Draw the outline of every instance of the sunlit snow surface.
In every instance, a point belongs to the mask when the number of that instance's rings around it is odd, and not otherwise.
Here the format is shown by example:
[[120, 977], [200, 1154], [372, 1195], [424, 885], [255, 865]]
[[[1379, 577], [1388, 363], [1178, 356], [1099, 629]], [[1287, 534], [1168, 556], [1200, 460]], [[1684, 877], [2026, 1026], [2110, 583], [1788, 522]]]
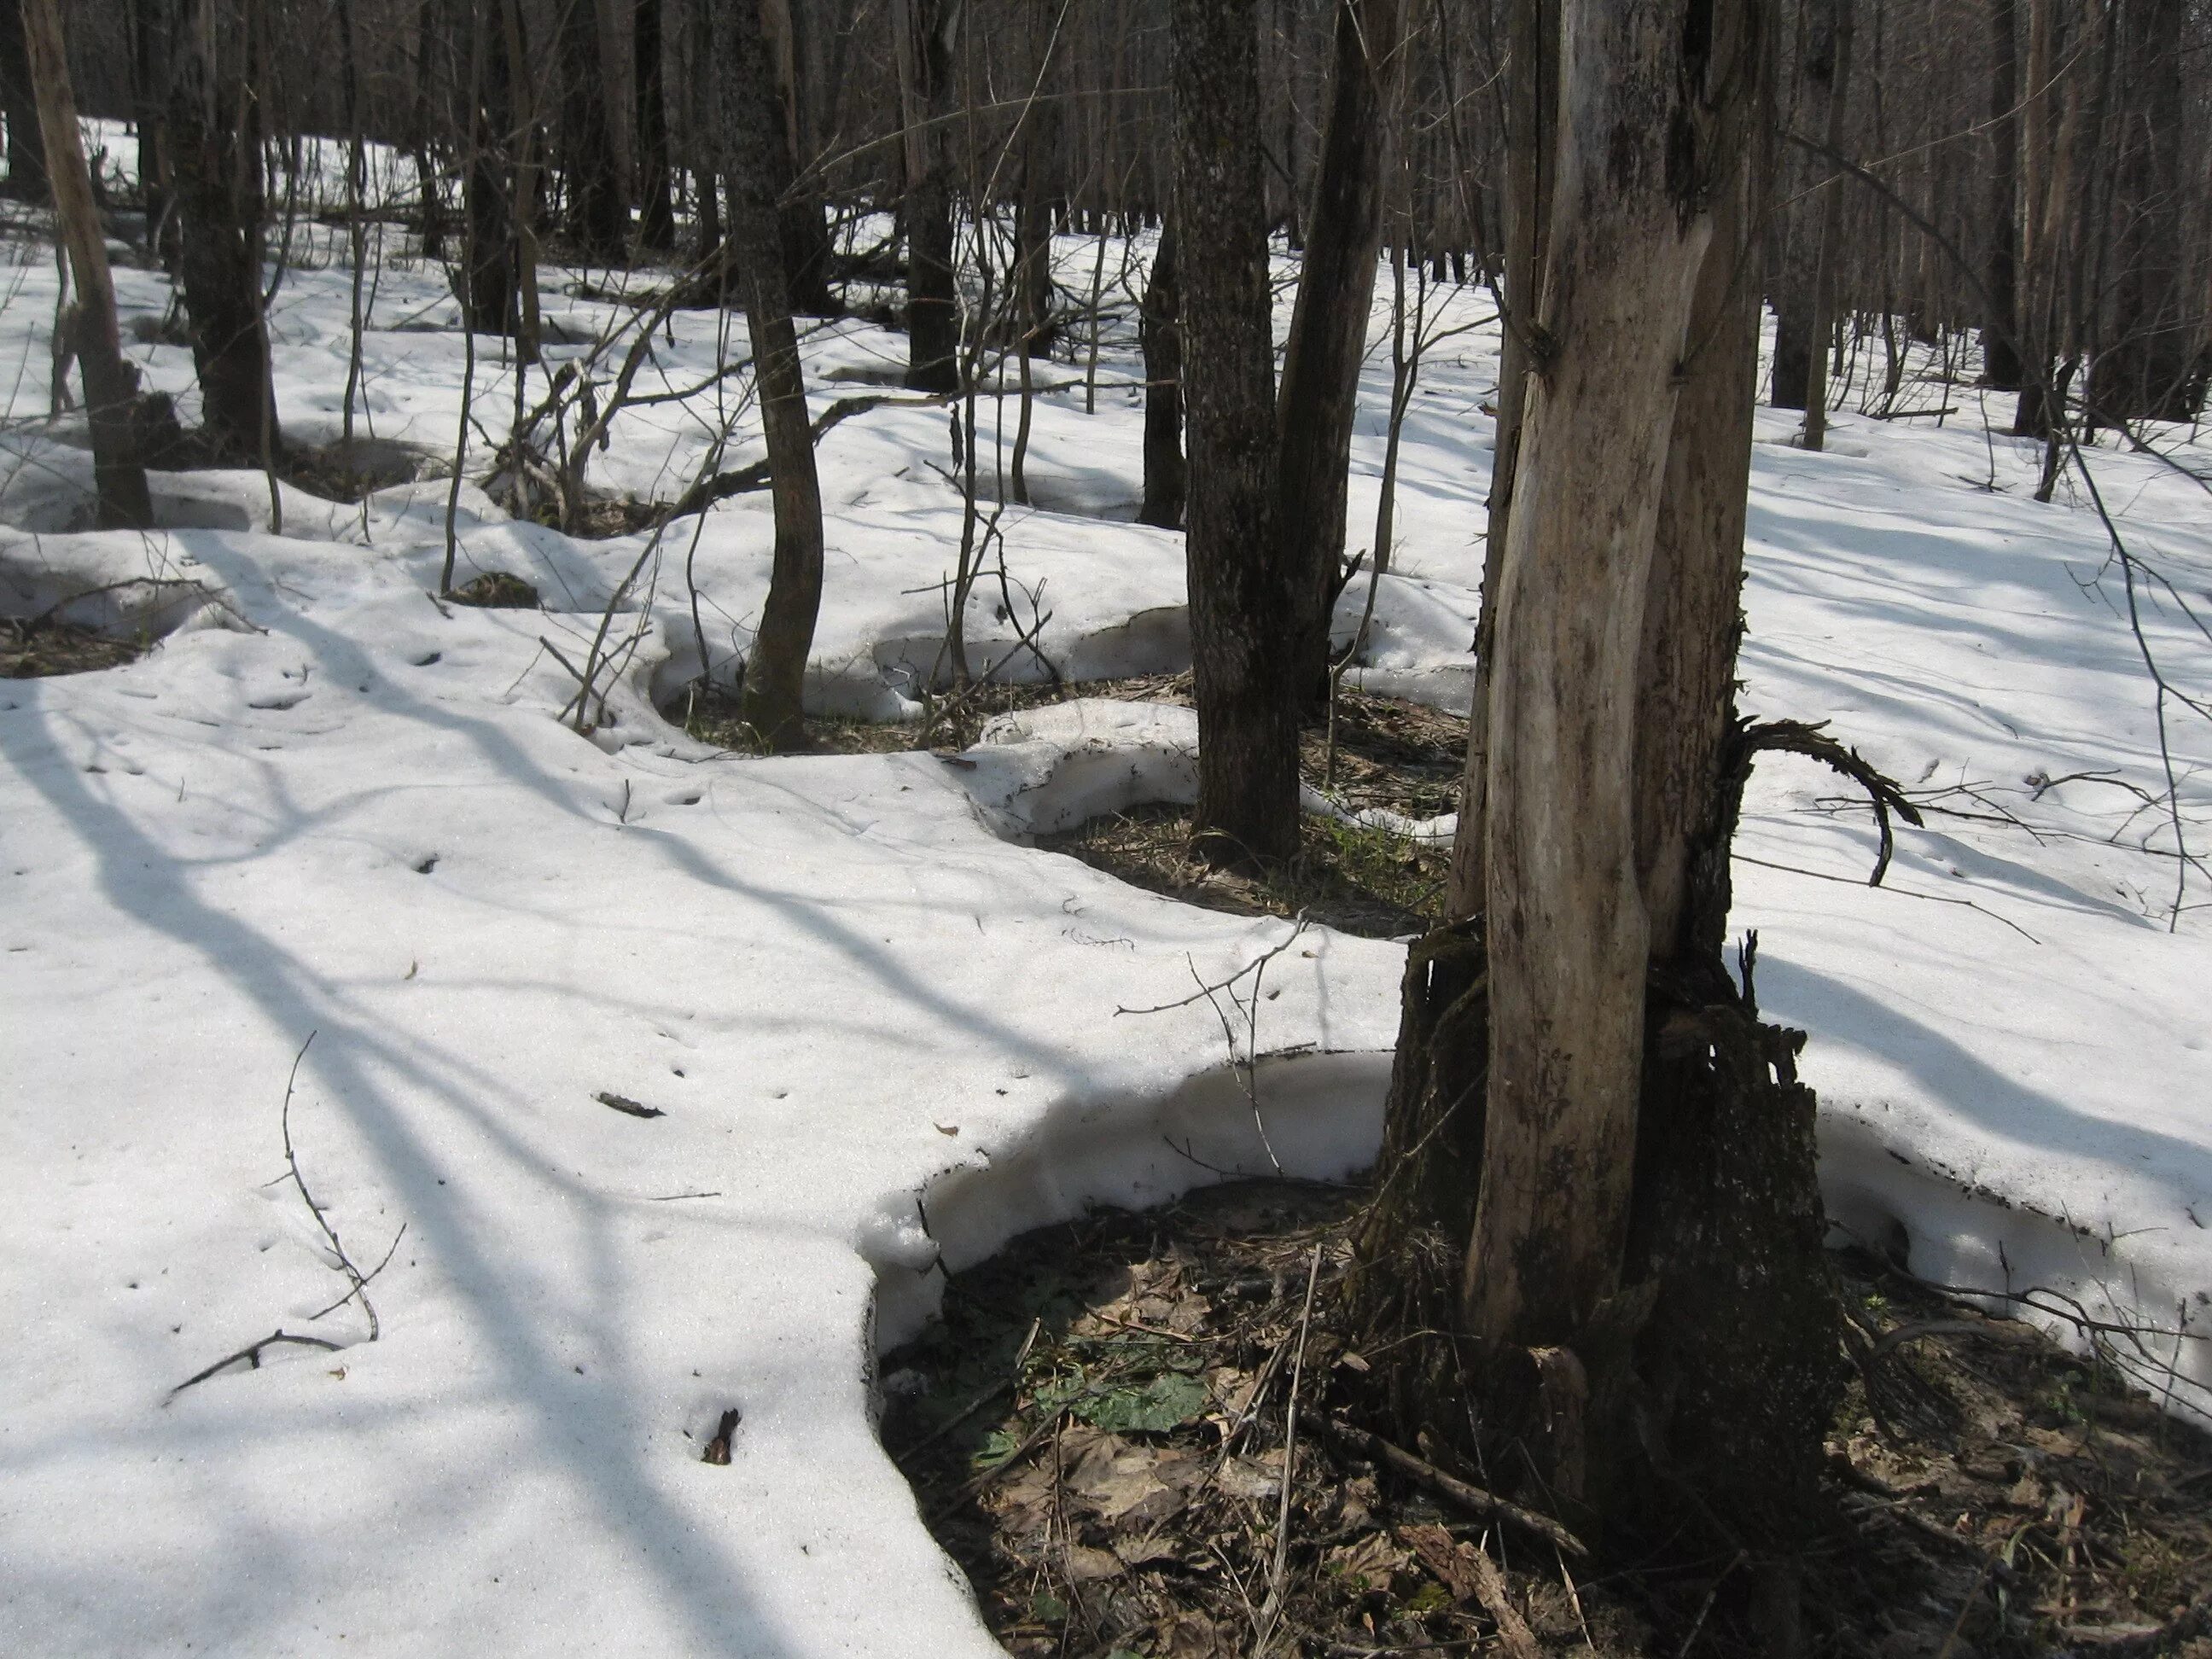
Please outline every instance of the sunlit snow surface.
[[[1211, 1007], [1118, 1012], [1176, 1001], [1279, 944], [1290, 929], [1176, 906], [1019, 842], [1079, 813], [1188, 788], [1188, 730], [1176, 717], [1088, 708], [1012, 726], [971, 755], [747, 761], [712, 754], [658, 720], [650, 697], [747, 648], [770, 544], [764, 495], [672, 525], [609, 631], [623, 676], [592, 739], [558, 722], [574, 686], [539, 638], [580, 663], [646, 538], [574, 543], [462, 492], [459, 574], [505, 568], [540, 586], [546, 613], [439, 608], [446, 486], [425, 483], [339, 509], [288, 492], [278, 537], [257, 474], [157, 478], [162, 533], [82, 534], [90, 469], [69, 419], [47, 428], [52, 253], [9, 240], [0, 308], [0, 570], [15, 611], [143, 576], [82, 611], [178, 631], [139, 663], [86, 678], [0, 683], [0, 1645], [24, 1653], [388, 1651], [946, 1655], [995, 1651], [872, 1431], [872, 1355], [927, 1316], [950, 1266], [1093, 1198], [1139, 1202], [1268, 1158]], [[1807, 1030], [1836, 1217], [1929, 1276], [1984, 1289], [2051, 1287], [2130, 1322], [2212, 1328], [2212, 956], [2201, 910], [2166, 932], [2176, 868], [2157, 738], [2154, 703], [2100, 526], [2076, 487], [2033, 505], [2032, 453], [1984, 433], [1972, 386], [1945, 425], [1838, 416], [1830, 455], [1784, 447], [1793, 418], [1762, 410], [1753, 485], [1746, 711], [1818, 720], [1917, 791], [1961, 785], [1871, 890], [1872, 827], [1842, 781], [1790, 760], [1754, 783], [1736, 875], [1765, 1011]], [[987, 582], [968, 620], [979, 657], [1034, 674], [1021, 628], [1071, 677], [1175, 668], [1187, 658], [1179, 538], [1127, 524], [1139, 487], [1139, 370], [1126, 320], [1105, 338], [1096, 415], [1084, 413], [1080, 364], [1045, 367], [1026, 507], [1002, 517], [1009, 586]], [[813, 692], [823, 709], [895, 714], [934, 664], [961, 520], [942, 410], [885, 407], [844, 423], [821, 446], [830, 558]], [[1496, 371], [1494, 325], [1437, 346], [1413, 408], [1370, 683], [1445, 703], [1465, 699]], [[1261, 1123], [1286, 1168], [1342, 1175], [1372, 1157], [1402, 951], [1311, 929], [1269, 964], [1257, 1025]], [[450, 296], [393, 244], [371, 285], [362, 429], [450, 453], [463, 353]], [[296, 440], [337, 435], [351, 282], [313, 240], [274, 303], [280, 404]], [[2100, 450], [2092, 463], [2126, 534], [2197, 605], [2212, 582], [2204, 491], [2156, 462]], [[712, 391], [621, 418], [591, 477], [605, 490], [672, 497], [717, 446]], [[364, 1268], [406, 1231], [374, 1288], [380, 1339], [352, 1308], [310, 1320], [345, 1290], [287, 1172], [279, 1124], [288, 1073], [308, 1036], [289, 1113], [301, 1173]], [[849, 321], [807, 343], [817, 410], [897, 369], [904, 340]], [[641, 386], [689, 386], [744, 349], [741, 323], [679, 312]], [[1350, 547], [1370, 544], [1388, 355], [1366, 381]], [[2203, 727], [2167, 707], [2191, 848], [2209, 842]], [[2166, 600], [2145, 609], [2146, 635], [2179, 684], [2201, 690], [2206, 643]], [[278, 1327], [345, 1345], [280, 1347], [171, 1398], [175, 1383]], [[547, 309], [580, 339], [621, 313], [549, 271]], [[480, 342], [482, 418], [500, 433], [514, 395], [495, 342]], [[149, 381], [194, 404], [187, 351], [134, 343]], [[157, 276], [118, 270], [126, 331], [167, 307]], [[2176, 1407], [2212, 1379], [2212, 1344], [2185, 1340]], [[726, 1468], [698, 1455], [727, 1406], [744, 1412]], [[1061, 281], [1087, 293], [1096, 245], [1064, 240]], [[723, 465], [757, 456], [757, 428], [742, 410]], [[599, 1103], [603, 1091], [665, 1113], [641, 1120]]]

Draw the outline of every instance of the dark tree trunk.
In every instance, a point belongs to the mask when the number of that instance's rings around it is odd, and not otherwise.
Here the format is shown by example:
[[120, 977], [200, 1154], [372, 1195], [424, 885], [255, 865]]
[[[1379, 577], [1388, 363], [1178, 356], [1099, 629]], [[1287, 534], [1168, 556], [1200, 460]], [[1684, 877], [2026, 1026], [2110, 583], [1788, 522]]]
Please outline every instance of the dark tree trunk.
[[[1824, 158], [1795, 163], [1790, 169], [1794, 198], [1778, 214], [1781, 247], [1773, 299], [1776, 315], [1776, 341], [1771, 370], [1771, 402], [1776, 408], [1807, 410], [1811, 397], [1815, 354], [1826, 349], [1819, 331], [1820, 254], [1827, 200], [1840, 191], [1832, 167]], [[1794, 130], [1826, 137], [1834, 124], [1838, 99], [1839, 9], [1847, 0], [1808, 0], [1798, 24], [1803, 34], [1796, 78], [1798, 99], [1790, 123]]]
[[160, 0], [132, 0], [131, 9], [134, 118], [137, 123], [139, 172], [149, 246], [159, 248], [165, 261], [173, 267], [176, 240], [170, 218], [169, 166], [162, 149], [164, 119], [162, 96], [168, 65], [167, 6]]
[[7, 130], [5, 195], [24, 201], [42, 202], [48, 198], [46, 153], [27, 52], [22, 0], [0, 0], [0, 117], [4, 117]]
[[1182, 337], [1179, 325], [1175, 237], [1172, 228], [1161, 234], [1143, 300], [1139, 326], [1146, 383], [1143, 449], [1144, 494], [1138, 522], [1173, 530], [1182, 527], [1188, 478], [1182, 447], [1183, 404]]
[[136, 374], [122, 356], [103, 231], [82, 149], [58, 0], [29, 0], [21, 18], [26, 69], [31, 78], [60, 238], [68, 255], [76, 297], [65, 320], [82, 372], [94, 456], [99, 521], [103, 528], [150, 529], [153, 514], [136, 433], [139, 390]]
[[261, 163], [261, 104], [252, 92], [257, 69], [254, 30], [222, 0], [190, 0], [172, 42], [174, 68], [167, 133], [181, 236], [179, 273], [201, 392], [205, 438], [213, 452], [234, 463], [260, 464], [281, 447], [261, 299], [264, 203]]
[[789, 0], [763, 0], [763, 20], [781, 137], [781, 149], [770, 161], [781, 167], [775, 191], [787, 297], [795, 313], [821, 316], [835, 312], [829, 285], [832, 252], [819, 180], [806, 171], [811, 152], [807, 142], [806, 81], [801, 67], [805, 44], [797, 27], [803, 10], [795, 15]]
[[2017, 391], [2022, 386], [2017, 285], [2019, 155], [2019, 85], [2015, 0], [1988, 0], [1990, 62], [1990, 111], [1992, 163], [1989, 182], [1990, 239], [1985, 271], [1990, 313], [1983, 319], [1984, 380], [1994, 390]]
[[697, 231], [696, 258], [712, 280], [725, 255], [720, 198], [720, 142], [711, 114], [713, 79], [709, 69], [714, 55], [711, 26], [713, 0], [689, 0], [685, 10], [691, 72], [686, 78], [684, 106]]
[[901, 27], [898, 45], [904, 139], [904, 188], [900, 216], [908, 248], [909, 362], [904, 384], [910, 389], [945, 394], [959, 389], [959, 320], [955, 276], [951, 197], [943, 136], [935, 121], [944, 110], [951, 76], [948, 10], [943, 0], [896, 0]]
[[607, 94], [595, 0], [557, 0], [557, 46], [562, 79], [561, 158], [568, 191], [567, 228], [587, 260], [613, 264], [623, 258], [629, 221], [607, 113]]
[[1345, 539], [1350, 447], [1380, 246], [1383, 155], [1388, 143], [1386, 76], [1393, 75], [1400, 31], [1400, 0], [1337, 0], [1331, 82], [1300, 284], [1285, 358], [1277, 413], [1279, 507], [1275, 521], [1285, 564], [1297, 586], [1297, 610], [1290, 641], [1292, 682], [1312, 697], [1326, 688], [1332, 604], [1339, 589]]
[[516, 120], [505, 15], [507, 0], [474, 0], [471, 36], [465, 204], [469, 252], [463, 282], [466, 326], [473, 332], [515, 335], [520, 324], [519, 255], [514, 197]]
[[1298, 847], [1297, 690], [1289, 633], [1300, 614], [1301, 573], [1288, 569], [1271, 527], [1275, 499], [1274, 385], [1255, 0], [1176, 0], [1171, 9], [1177, 258], [1189, 450], [1187, 559], [1200, 748], [1194, 846], [1212, 862], [1253, 867], [1289, 859]]
[[2203, 407], [2203, 383], [2199, 362], [2203, 322], [2201, 303], [2190, 303], [2184, 223], [2188, 196], [2182, 173], [2184, 0], [2131, 0], [2113, 15], [2128, 95], [2120, 105], [2111, 318], [2091, 364], [2087, 398], [2093, 419], [2115, 426], [2135, 420], [2188, 421]]
[[663, 41], [663, 0], [635, 0], [634, 27], [635, 91], [641, 210], [639, 237], [644, 248], [664, 253], [674, 246], [674, 220], [671, 189]]
[[[1828, 411], [1831, 343], [1836, 332], [1838, 276], [1843, 258], [1842, 233], [1844, 197], [1842, 176], [1833, 171], [1816, 198], [1814, 300], [1802, 443], [1806, 450], [1819, 451], [1824, 447]], [[1826, 0], [1820, 22], [1826, 32], [1813, 72], [1825, 72], [1825, 143], [1830, 154], [1841, 155], [1845, 148], [1855, 0]]]
[[434, 147], [453, 106], [449, 96], [441, 100], [437, 90], [442, 76], [450, 90], [453, 52], [450, 35], [439, 0], [422, 0], [416, 18], [412, 149], [416, 177], [421, 247], [425, 260], [443, 261], [446, 238], [446, 205], [441, 195]]
[[771, 477], [775, 542], [770, 584], [745, 675], [742, 714], [762, 748], [785, 750], [803, 745], [802, 693], [822, 587], [823, 545], [821, 507], [804, 380], [787, 290], [776, 199], [769, 185], [787, 149], [759, 12], [750, 0], [720, 8], [716, 30], [732, 185], [730, 227], [748, 319]]

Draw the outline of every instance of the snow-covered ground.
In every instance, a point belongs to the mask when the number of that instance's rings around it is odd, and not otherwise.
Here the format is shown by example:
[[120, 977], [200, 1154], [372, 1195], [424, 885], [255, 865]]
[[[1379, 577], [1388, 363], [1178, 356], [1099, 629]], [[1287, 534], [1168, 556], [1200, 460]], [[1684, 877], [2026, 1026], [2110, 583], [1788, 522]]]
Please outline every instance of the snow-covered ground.
[[[1188, 729], [1172, 716], [1083, 706], [1012, 722], [970, 753], [755, 761], [711, 753], [659, 720], [651, 699], [747, 647], [771, 540], [765, 495], [742, 496], [650, 537], [575, 542], [460, 492], [459, 574], [505, 568], [540, 587], [544, 613], [439, 606], [447, 486], [426, 482], [337, 508], [285, 491], [277, 535], [258, 474], [164, 476], [156, 534], [88, 533], [88, 459], [49, 409], [50, 249], [0, 243], [0, 599], [19, 615], [99, 587], [72, 614], [173, 632], [131, 666], [0, 688], [0, 1644], [27, 1654], [300, 1650], [983, 1655], [995, 1650], [873, 1436], [873, 1358], [927, 1316], [950, 1267], [1089, 1200], [1150, 1201], [1227, 1168], [1344, 1175], [1373, 1155], [1401, 951], [1310, 929], [1267, 963], [1249, 1036], [1189, 993], [1261, 957], [1291, 931], [1176, 905], [1021, 842], [1080, 813], [1187, 787]], [[1766, 1012], [1805, 1029], [1838, 1221], [1943, 1281], [2075, 1297], [2098, 1316], [2160, 1328], [2179, 1410], [2212, 1400], [2212, 942], [2200, 907], [2167, 930], [2178, 866], [2154, 701], [2102, 527], [2076, 486], [2034, 505], [2033, 453], [1986, 433], [1971, 387], [1947, 422], [1838, 417], [1827, 455], [1787, 447], [1793, 418], [1762, 410], [1753, 481], [1745, 709], [1819, 720], [1939, 807], [1870, 890], [1873, 829], [1839, 779], [1773, 762], [1754, 786], [1736, 873]], [[1139, 374], [1126, 322], [1108, 334], [1091, 415], [1080, 365], [1052, 364], [1027, 471], [1036, 505], [1001, 517], [1007, 585], [983, 585], [967, 618], [977, 659], [1036, 672], [1019, 630], [1073, 678], [1174, 667], [1187, 658], [1179, 538], [1128, 524], [1140, 483]], [[961, 519], [942, 409], [889, 405], [842, 423], [821, 445], [830, 564], [812, 690], [823, 710], [897, 714], [937, 664]], [[1498, 343], [1484, 325], [1434, 349], [1410, 421], [1369, 682], [1447, 704], [1466, 696]], [[459, 422], [463, 348], [450, 295], [393, 246], [369, 285], [360, 430], [449, 456]], [[619, 417], [589, 476], [605, 491], [672, 498], [703, 463], [759, 453], [739, 378]], [[352, 283], [325, 234], [274, 302], [283, 422], [303, 443], [338, 433]], [[2150, 459], [2098, 451], [2093, 465], [2124, 533], [2196, 604], [2212, 580], [2203, 489]], [[903, 339], [848, 320], [806, 342], [817, 410], [896, 370]], [[193, 416], [190, 354], [159, 341], [167, 284], [132, 268], [117, 277], [132, 356]], [[744, 340], [713, 313], [672, 315], [639, 388], [704, 383]], [[620, 592], [603, 644], [622, 672], [588, 739], [561, 720], [575, 685], [540, 641], [582, 663]], [[2145, 597], [2144, 637], [2185, 690], [2203, 687], [2206, 641], [2161, 593]], [[2204, 727], [2166, 706], [2189, 848], [2210, 836]], [[1355, 463], [1352, 545], [1370, 542], [1389, 368], [1374, 359]], [[348, 1289], [286, 1164], [286, 1124], [300, 1173], [361, 1268], [375, 1266], [376, 1340]], [[584, 343], [629, 313], [547, 271], [547, 313]], [[495, 342], [480, 342], [479, 417], [500, 436], [515, 391]], [[192, 1374], [278, 1328], [341, 1346], [281, 1345], [173, 1395]], [[726, 1468], [699, 1459], [726, 1408], [742, 1411]], [[1061, 280], [1087, 293], [1096, 246], [1068, 240]], [[1446, 323], [1480, 323], [1487, 298], [1458, 295]], [[1256, 1108], [1231, 1062], [1257, 1052]]]

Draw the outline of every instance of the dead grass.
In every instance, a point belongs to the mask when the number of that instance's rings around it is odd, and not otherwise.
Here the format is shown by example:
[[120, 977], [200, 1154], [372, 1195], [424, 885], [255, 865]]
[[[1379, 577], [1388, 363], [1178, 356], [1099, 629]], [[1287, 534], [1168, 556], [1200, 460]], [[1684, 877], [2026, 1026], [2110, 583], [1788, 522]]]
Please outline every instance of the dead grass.
[[118, 666], [144, 654], [152, 647], [152, 637], [113, 637], [48, 617], [27, 620], [0, 618], [0, 678], [45, 678], [87, 672]]
[[[1358, 1415], [1366, 1361], [1332, 1328], [1330, 1285], [1344, 1265], [1358, 1191], [1276, 1182], [1218, 1186], [1152, 1213], [1104, 1212], [1020, 1239], [998, 1257], [948, 1281], [944, 1321], [887, 1362], [885, 1442], [910, 1480], [932, 1530], [969, 1574], [990, 1628], [1014, 1655], [1091, 1659], [1183, 1659], [1253, 1652], [1266, 1625], [1273, 1655], [1504, 1651], [1472, 1561], [1483, 1550], [1503, 1568], [1505, 1610], [1524, 1620], [1537, 1651], [1623, 1658], [1758, 1655], [1729, 1560], [1657, 1568], [1632, 1559], [1577, 1566], [1516, 1530], [1497, 1533], [1316, 1432], [1324, 1418]], [[1832, 1534], [1808, 1565], [1808, 1653], [1949, 1659], [2092, 1652], [2212, 1659], [2212, 1445], [2026, 1328], [1981, 1317], [1869, 1261], [1846, 1261], [1844, 1287], [1860, 1324], [1891, 1343], [1872, 1370], [1876, 1395], [1915, 1403], [1885, 1434], [1859, 1387], [1838, 1419]], [[1291, 1493], [1279, 1607], [1267, 1614], [1287, 1463]], [[1291, 1376], [1300, 1376], [1296, 1452], [1285, 1449]], [[1310, 1327], [1303, 1321], [1310, 1268], [1321, 1286]]]

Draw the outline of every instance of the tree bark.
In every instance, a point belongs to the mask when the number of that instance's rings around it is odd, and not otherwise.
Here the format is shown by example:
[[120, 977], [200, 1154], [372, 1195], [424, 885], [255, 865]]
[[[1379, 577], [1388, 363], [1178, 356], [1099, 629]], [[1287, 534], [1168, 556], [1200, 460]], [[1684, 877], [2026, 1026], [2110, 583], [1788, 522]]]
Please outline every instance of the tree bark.
[[608, 99], [595, 0], [557, 0], [556, 45], [562, 79], [561, 159], [567, 187], [567, 228], [588, 261], [611, 264], [623, 258], [629, 224], [607, 111]]
[[[1830, 354], [1836, 325], [1838, 282], [1842, 257], [1844, 191], [1841, 173], [1832, 171], [1817, 197], [1810, 348], [1806, 364], [1805, 419], [1801, 442], [1805, 450], [1818, 452], [1824, 448], [1827, 416]], [[1844, 153], [1853, 27], [1853, 0], [1825, 0], [1825, 144], [1832, 155]]]
[[952, 21], [944, 0], [894, 0], [903, 134], [904, 190], [899, 211], [908, 247], [909, 362], [904, 382], [908, 389], [939, 393], [953, 392], [959, 387], [959, 315], [956, 288], [951, 186], [939, 118], [943, 114], [951, 76], [949, 31]]
[[2115, 209], [2116, 229], [2111, 319], [2091, 364], [2087, 398], [2092, 418], [2115, 426], [2134, 420], [2189, 421], [2203, 402], [2202, 278], [2197, 284], [2198, 304], [2189, 303], [2184, 220], [2188, 193], [2182, 173], [2184, 0], [2132, 0], [2112, 15], [2130, 95], [2120, 103]]
[[1282, 559], [1297, 583], [1297, 610], [1290, 639], [1292, 684], [1311, 698], [1325, 690], [1333, 600], [1339, 589], [1346, 534], [1349, 454], [1381, 240], [1383, 160], [1388, 143], [1389, 82], [1395, 75], [1401, 27], [1399, 0], [1337, 0], [1330, 90], [1299, 289], [1286, 348], [1277, 408], [1279, 506], [1274, 524], [1283, 541]]
[[23, 42], [43, 139], [41, 155], [77, 298], [64, 319], [82, 373], [94, 456], [99, 521], [103, 528], [150, 529], [154, 519], [134, 427], [139, 391], [137, 376], [122, 355], [104, 234], [81, 144], [58, 0], [24, 0]]
[[234, 463], [261, 464], [281, 447], [266, 331], [261, 307], [264, 203], [261, 160], [261, 104], [255, 94], [254, 30], [222, 0], [187, 0], [172, 49], [174, 64], [167, 135], [181, 231], [179, 274], [202, 396], [204, 434], [213, 453]]
[[514, 209], [516, 119], [506, 16], [509, 0], [473, 0], [465, 191], [468, 256], [462, 283], [466, 327], [472, 332], [517, 335], [520, 321], [518, 237]]
[[836, 312], [829, 288], [831, 248], [820, 181], [807, 170], [812, 155], [807, 138], [807, 76], [802, 72], [805, 43], [800, 27], [805, 11], [794, 12], [792, 0], [763, 0], [763, 21], [782, 137], [776, 191], [787, 295], [793, 312], [822, 317]]
[[1161, 234], [1143, 299], [1139, 325], [1146, 385], [1143, 447], [1144, 494], [1138, 522], [1171, 530], [1183, 527], [1188, 473], [1183, 454], [1183, 358], [1179, 320], [1175, 237], [1172, 227]]
[[1176, 0], [1170, 10], [1176, 168], [1175, 205], [1189, 459], [1187, 561], [1200, 754], [1193, 846], [1216, 864], [1259, 867], [1288, 859], [1298, 846], [1297, 690], [1288, 634], [1299, 613], [1302, 574], [1289, 568], [1271, 531], [1275, 500], [1274, 394], [1266, 200], [1261, 165], [1255, 0]]
[[786, 141], [759, 12], [751, 0], [718, 8], [715, 30], [724, 98], [725, 131], [732, 176], [730, 231], [743, 288], [770, 471], [775, 537], [771, 578], [755, 644], [746, 666], [741, 712], [759, 744], [769, 751], [803, 746], [803, 690], [822, 587], [823, 545], [821, 504], [804, 380], [787, 289], [776, 198], [769, 185]]
[[663, 253], [674, 246], [674, 221], [671, 187], [663, 42], [664, 0], [636, 0], [633, 22], [634, 69], [641, 198], [640, 241], [644, 248]]
[[1480, 611], [1477, 623], [1475, 682], [1470, 704], [1468, 745], [1448, 890], [1448, 915], [1455, 921], [1479, 914], [1486, 902], [1489, 692], [1493, 676], [1496, 606], [1517, 475], [1540, 277], [1542, 270], [1556, 158], [1551, 125], [1558, 100], [1559, 0], [1516, 0], [1508, 14], [1508, 52], [1516, 70], [1506, 83], [1504, 106], [1506, 258], [1501, 306], [1508, 322], [1503, 344]]
[[6, 122], [8, 178], [0, 190], [11, 198], [27, 202], [42, 202], [49, 199], [46, 150], [27, 47], [23, 0], [0, 0], [0, 115]]
[[2019, 391], [2022, 382], [2017, 289], [2019, 231], [2018, 211], [2020, 140], [2016, 0], [1988, 0], [1990, 66], [1990, 112], [1992, 163], [1989, 181], [1990, 234], [1984, 280], [1990, 303], [1983, 325], [1984, 381], [1995, 391]]

